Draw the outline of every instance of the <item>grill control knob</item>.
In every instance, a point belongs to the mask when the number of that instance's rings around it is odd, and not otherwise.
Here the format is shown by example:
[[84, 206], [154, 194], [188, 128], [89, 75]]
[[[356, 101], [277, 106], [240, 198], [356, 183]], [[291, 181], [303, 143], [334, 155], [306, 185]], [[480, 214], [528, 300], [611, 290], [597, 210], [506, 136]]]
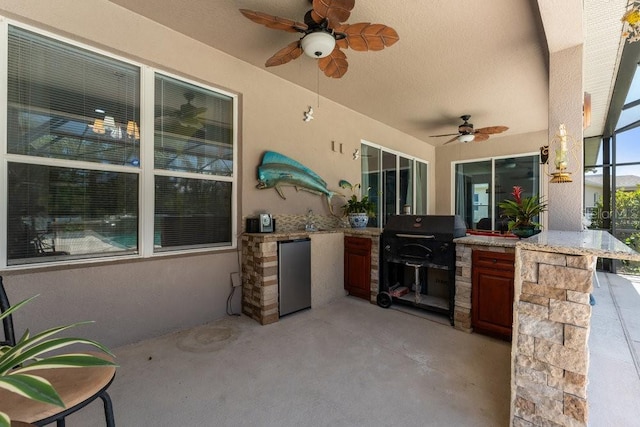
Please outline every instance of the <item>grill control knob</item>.
[[389, 252], [391, 249], [390, 245], [386, 245], [384, 248], [385, 251]]
[[443, 253], [448, 251], [449, 247], [450, 246], [446, 243], [440, 246], [440, 252], [444, 252]]

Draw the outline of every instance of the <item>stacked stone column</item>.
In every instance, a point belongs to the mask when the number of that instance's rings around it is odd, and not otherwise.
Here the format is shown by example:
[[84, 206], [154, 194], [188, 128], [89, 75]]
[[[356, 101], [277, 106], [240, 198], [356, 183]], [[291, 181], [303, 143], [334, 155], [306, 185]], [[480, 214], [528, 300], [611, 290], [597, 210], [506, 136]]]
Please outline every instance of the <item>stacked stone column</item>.
[[276, 239], [266, 235], [259, 238], [243, 234], [242, 241], [242, 271], [243, 295], [242, 312], [264, 325], [279, 321], [278, 300], [278, 272], [277, 243]]
[[534, 426], [586, 426], [588, 419], [587, 390], [587, 376], [589, 363], [588, 340], [591, 311], [590, 298], [596, 256], [591, 255], [581, 256], [534, 251], [516, 248], [514, 331], [512, 354], [512, 423], [513, 427]]

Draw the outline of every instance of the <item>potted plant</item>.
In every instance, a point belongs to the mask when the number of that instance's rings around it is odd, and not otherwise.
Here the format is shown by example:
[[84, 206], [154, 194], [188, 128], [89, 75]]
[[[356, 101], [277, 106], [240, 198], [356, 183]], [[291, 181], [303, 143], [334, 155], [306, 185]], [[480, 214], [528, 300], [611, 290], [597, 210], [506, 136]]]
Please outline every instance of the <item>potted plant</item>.
[[546, 210], [547, 204], [537, 195], [533, 195], [529, 197], [522, 197], [522, 188], [519, 186], [513, 186], [513, 200], [507, 199], [499, 203], [499, 206], [502, 210], [502, 216], [509, 219], [508, 225], [509, 231], [520, 237], [528, 237], [537, 233], [541, 224], [533, 220]]
[[[80, 322], [74, 324], [53, 328], [31, 336], [28, 329], [14, 346], [0, 346], [0, 387], [29, 399], [40, 401], [64, 408], [64, 404], [56, 391], [47, 380], [34, 374], [32, 371], [39, 369], [92, 367], [99, 366], [116, 366], [114, 362], [88, 354], [77, 353], [52, 355], [43, 357], [43, 354], [76, 344], [86, 344], [95, 347], [112, 356], [111, 352], [103, 345], [94, 341], [80, 338], [52, 338], [57, 334], [68, 329], [91, 322]], [[0, 314], [0, 321], [33, 299], [35, 296], [16, 304]], [[8, 427], [12, 424], [9, 416], [0, 410], [0, 427]]]
[[352, 228], [362, 228], [366, 227], [369, 218], [374, 218], [376, 215], [376, 206], [374, 202], [370, 200], [366, 194], [359, 199], [357, 192], [361, 187], [360, 183], [353, 186], [343, 180], [340, 185], [344, 188], [351, 188], [353, 192], [352, 196], [348, 199], [346, 204], [342, 207], [344, 214], [348, 216], [350, 224]]

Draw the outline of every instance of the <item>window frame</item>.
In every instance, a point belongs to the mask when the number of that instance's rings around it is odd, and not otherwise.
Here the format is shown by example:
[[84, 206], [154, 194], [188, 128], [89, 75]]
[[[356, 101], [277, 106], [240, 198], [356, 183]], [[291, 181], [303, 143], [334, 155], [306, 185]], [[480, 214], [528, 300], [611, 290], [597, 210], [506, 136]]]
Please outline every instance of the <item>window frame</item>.
[[[424, 164], [426, 166], [425, 205], [425, 213], [420, 215], [426, 215], [429, 210], [430, 203], [429, 192], [429, 176], [431, 167], [430, 162], [421, 158], [388, 148], [365, 140], [361, 140], [361, 147], [365, 145], [374, 149], [380, 150], [379, 166], [381, 173], [382, 171], [383, 153], [391, 154], [395, 156], [395, 163], [396, 177], [400, 177], [400, 159], [403, 158], [409, 160], [411, 165], [411, 178], [412, 188], [411, 192], [412, 206], [412, 214], [415, 214], [417, 186], [416, 178], [418, 175], [416, 169], [417, 162]], [[377, 217], [381, 219], [375, 227], [380, 229], [384, 228], [385, 222], [385, 215], [382, 204], [378, 203], [376, 207]], [[403, 206], [399, 206], [397, 194], [400, 194], [401, 179], [395, 179], [395, 195], [396, 193], [395, 206], [396, 210], [394, 214], [401, 214]], [[378, 188], [382, 189], [378, 196], [378, 200], [384, 203], [385, 197], [384, 191], [385, 185], [382, 181], [384, 174], [380, 173], [378, 179]], [[363, 175], [363, 171], [361, 170], [361, 182], [364, 182]]]
[[[491, 209], [495, 208], [496, 201], [495, 197], [496, 161], [499, 160], [532, 156], [540, 156], [540, 152], [528, 152], [526, 153], [521, 153], [498, 156], [494, 156], [454, 161], [451, 162], [451, 171], [450, 206], [450, 211], [452, 215], [456, 215], [456, 171], [457, 165], [463, 164], [483, 162], [491, 162], [491, 179], [490, 188], [491, 186], [490, 205]], [[545, 196], [545, 192], [544, 177], [548, 175], [544, 173], [544, 169], [542, 164], [538, 163], [538, 174], [539, 178], [538, 193], [541, 198]], [[547, 216], [546, 212], [541, 212], [539, 221], [544, 228], [547, 224]], [[492, 230], [495, 230], [495, 215], [491, 214], [491, 220]], [[472, 229], [474, 228], [468, 224], [469, 228]]]
[[[2, 78], [0, 84], [0, 128], [5, 130], [0, 133], [0, 175], [2, 179], [0, 186], [0, 198], [3, 202], [0, 211], [0, 270], [19, 270], [50, 267], [54, 265], [76, 265], [94, 263], [114, 262], [130, 259], [139, 259], [181, 255], [183, 254], [237, 250], [238, 240], [238, 203], [239, 169], [238, 159], [239, 147], [239, 95], [199, 79], [148, 65], [101, 49], [89, 44], [79, 42], [49, 31], [0, 16], [0, 72]], [[61, 43], [67, 44], [113, 60], [137, 67], [140, 71], [140, 164], [136, 167], [78, 160], [58, 159], [8, 153], [8, 68], [9, 50], [8, 39], [10, 26], [26, 30]], [[8, 221], [8, 166], [10, 162], [69, 168], [76, 168], [121, 173], [134, 173], [138, 175], [138, 253], [101, 256], [92, 256], [83, 258], [8, 265], [7, 241]], [[231, 98], [232, 102], [232, 152], [233, 170], [230, 176], [214, 175], [199, 175], [193, 173], [154, 169], [154, 109], [155, 101], [154, 80], [157, 73]], [[231, 240], [229, 245], [212, 244], [206, 247], [183, 248], [158, 252], [154, 251], [154, 200], [155, 194], [154, 183], [156, 175], [160, 175], [220, 181], [231, 183], [231, 213], [230, 224]]]

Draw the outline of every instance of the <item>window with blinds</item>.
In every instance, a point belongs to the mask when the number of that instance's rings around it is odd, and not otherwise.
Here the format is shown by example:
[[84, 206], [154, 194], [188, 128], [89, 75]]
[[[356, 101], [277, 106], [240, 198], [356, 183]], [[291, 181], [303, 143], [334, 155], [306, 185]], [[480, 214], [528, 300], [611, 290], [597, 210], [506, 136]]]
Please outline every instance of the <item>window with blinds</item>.
[[[8, 25], [7, 106], [6, 150], [0, 150], [6, 161], [7, 185], [5, 194], [7, 205], [6, 257], [0, 263], [7, 266], [119, 256], [150, 256], [158, 252], [226, 246], [233, 245], [232, 218], [234, 195], [234, 131], [235, 97], [173, 77], [17, 26]], [[147, 72], [154, 84], [143, 95], [140, 84]], [[140, 117], [153, 117], [147, 130]], [[142, 209], [145, 202], [154, 204], [153, 209]], [[153, 222], [153, 227], [142, 227], [145, 222]], [[139, 212], [149, 212], [147, 217], [141, 217]]]
[[161, 245], [154, 250], [162, 251], [213, 245], [230, 245], [232, 236], [231, 225], [231, 214], [233, 162], [233, 98], [160, 74], [155, 75], [155, 118], [154, 149], [155, 184], [155, 216], [154, 229], [156, 234], [161, 236]]

